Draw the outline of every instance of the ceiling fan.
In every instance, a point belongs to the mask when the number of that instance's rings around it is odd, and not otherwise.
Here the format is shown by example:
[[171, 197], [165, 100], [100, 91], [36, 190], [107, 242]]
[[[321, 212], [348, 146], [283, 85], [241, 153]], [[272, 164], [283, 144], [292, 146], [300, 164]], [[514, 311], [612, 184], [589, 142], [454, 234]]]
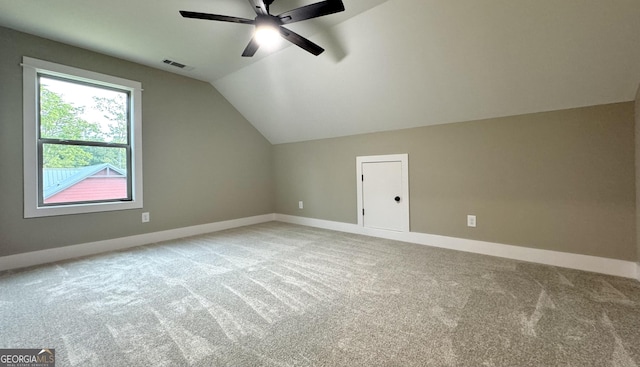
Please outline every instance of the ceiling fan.
[[255, 25], [255, 33], [241, 56], [246, 57], [252, 57], [266, 38], [279, 36], [309, 52], [316, 56], [322, 53], [324, 49], [316, 44], [284, 27], [284, 25], [319, 17], [343, 11], [345, 10], [342, 0], [328, 0], [301, 7], [276, 15], [271, 15], [269, 9], [274, 0], [249, 0], [249, 3], [253, 6], [256, 16], [254, 20], [230, 16], [187, 11], [180, 11], [181, 15], [186, 18], [220, 21], [251, 25]]

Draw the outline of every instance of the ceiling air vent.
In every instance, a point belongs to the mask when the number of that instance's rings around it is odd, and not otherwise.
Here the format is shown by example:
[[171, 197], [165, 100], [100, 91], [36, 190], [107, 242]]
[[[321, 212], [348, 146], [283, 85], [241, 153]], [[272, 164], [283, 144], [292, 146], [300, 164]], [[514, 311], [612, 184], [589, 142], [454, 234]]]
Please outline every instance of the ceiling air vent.
[[185, 70], [193, 70], [193, 67], [190, 67], [182, 63], [177, 62], [169, 59], [164, 59], [161, 61], [165, 64], [175, 67]]

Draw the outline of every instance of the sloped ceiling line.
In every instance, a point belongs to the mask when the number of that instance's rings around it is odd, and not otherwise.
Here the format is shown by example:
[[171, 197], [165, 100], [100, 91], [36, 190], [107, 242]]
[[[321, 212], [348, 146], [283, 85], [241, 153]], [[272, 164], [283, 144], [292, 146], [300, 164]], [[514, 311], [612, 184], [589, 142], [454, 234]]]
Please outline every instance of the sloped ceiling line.
[[[295, 47], [286, 47], [269, 54], [261, 51], [253, 58], [241, 58], [240, 54], [251, 36], [251, 26], [187, 20], [179, 16], [178, 9], [252, 17], [252, 9], [245, 0], [169, 0], [154, 4], [121, 0], [92, 3], [90, 7], [78, 0], [47, 2], [0, 0], [0, 25], [202, 80], [212, 83], [238, 111], [271, 142], [275, 144], [570, 108], [634, 100], [640, 76], [640, 1], [529, 0], [517, 1], [493, 0], [344, 0], [346, 12], [296, 24], [292, 29], [326, 48], [328, 52], [316, 58]], [[316, 0], [276, 0], [273, 12], [280, 12], [311, 3]], [[174, 57], [195, 69], [180, 70], [161, 63], [166, 57]]]

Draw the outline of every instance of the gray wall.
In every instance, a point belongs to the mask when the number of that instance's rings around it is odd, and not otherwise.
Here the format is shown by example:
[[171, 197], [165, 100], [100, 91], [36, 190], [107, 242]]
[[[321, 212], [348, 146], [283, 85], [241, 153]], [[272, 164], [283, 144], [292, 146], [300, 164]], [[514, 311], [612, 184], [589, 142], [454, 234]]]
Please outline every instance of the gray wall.
[[[212, 87], [205, 83], [0, 27], [0, 252], [0, 256], [275, 212], [356, 224], [355, 156], [410, 153], [411, 231], [429, 233], [628, 260], [640, 259], [640, 240], [636, 251], [634, 168], [634, 102], [347, 137], [272, 146]], [[143, 139], [145, 209], [32, 219], [22, 219], [22, 71], [19, 64], [24, 55], [143, 82]], [[465, 227], [465, 216], [471, 213], [478, 215], [478, 228]], [[152, 221], [145, 225], [140, 222], [140, 212], [150, 211]], [[297, 210], [297, 200], [305, 200], [305, 209]]]
[[[355, 162], [356, 156], [402, 153], [409, 153], [411, 231], [628, 260], [636, 260], [634, 148], [634, 103], [629, 102], [600, 106], [470, 122], [443, 125], [274, 146], [276, 211], [280, 213], [357, 224]], [[478, 228], [466, 228], [466, 214], [477, 214]], [[298, 200], [304, 200], [304, 210], [297, 209]]]
[[[640, 86], [639, 86], [636, 97], [635, 102], [635, 154], [636, 174], [635, 178], [636, 182], [636, 231], [637, 253], [637, 261], [640, 265]], [[637, 275], [640, 277], [640, 274]]]
[[[210, 84], [7, 29], [0, 28], [0, 148], [0, 256], [207, 223], [274, 212], [271, 146]], [[23, 55], [143, 82], [143, 138], [144, 210], [136, 210], [31, 219], [23, 219], [22, 119], [22, 70], [19, 65]], [[141, 211], [150, 211], [151, 223], [141, 223]]]

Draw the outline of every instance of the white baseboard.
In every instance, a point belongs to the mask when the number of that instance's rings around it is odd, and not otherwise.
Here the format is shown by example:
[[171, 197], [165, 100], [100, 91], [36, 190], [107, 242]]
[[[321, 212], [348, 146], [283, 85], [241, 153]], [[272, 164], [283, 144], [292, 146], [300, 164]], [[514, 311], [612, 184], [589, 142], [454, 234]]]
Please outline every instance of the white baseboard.
[[640, 282], [640, 263], [607, 258], [545, 250], [466, 239], [414, 232], [396, 232], [366, 228], [354, 224], [279, 214], [267, 214], [256, 216], [174, 229], [120, 238], [62, 247], [0, 257], [0, 271], [21, 268], [134, 247], [164, 241], [277, 220], [283, 222], [395, 240], [430, 246], [488, 255], [606, 274], [636, 279]]
[[640, 264], [634, 262], [593, 256], [538, 249], [481, 241], [414, 232], [397, 232], [367, 228], [353, 224], [279, 214], [275, 214], [275, 220], [290, 223], [382, 238], [425, 245], [487, 255], [568, 268], [618, 276], [640, 280]]
[[267, 222], [275, 220], [275, 214], [262, 215], [181, 228], [100, 241], [25, 253], [0, 257], [0, 271], [20, 268], [48, 263], [123, 249], [169, 240], [224, 230], [249, 225]]

